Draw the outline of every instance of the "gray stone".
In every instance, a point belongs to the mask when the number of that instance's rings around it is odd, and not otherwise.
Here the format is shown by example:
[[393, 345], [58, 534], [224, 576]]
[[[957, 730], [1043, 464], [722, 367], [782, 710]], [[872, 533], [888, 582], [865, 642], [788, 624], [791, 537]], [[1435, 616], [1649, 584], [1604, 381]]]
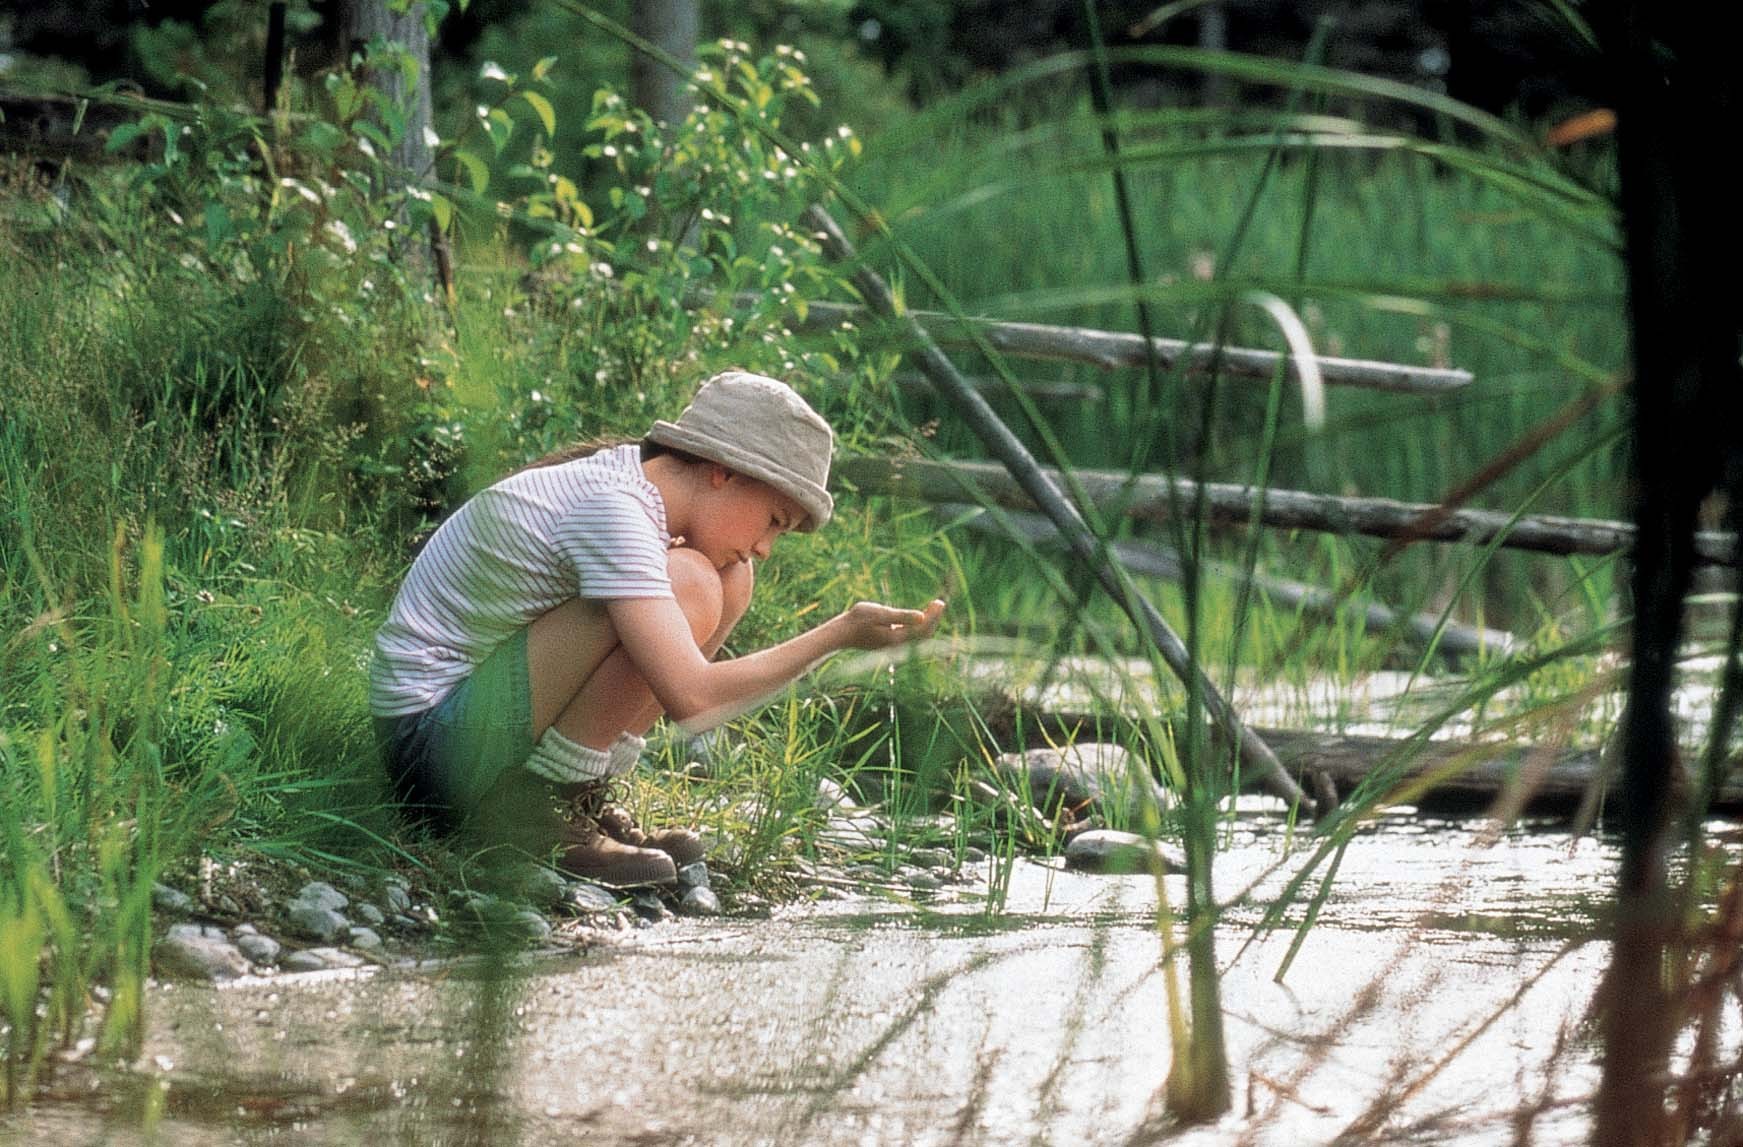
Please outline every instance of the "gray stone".
[[189, 923], [180, 923], [172, 926], [154, 949], [154, 965], [163, 977], [212, 981], [226, 980], [249, 974], [251, 969], [248, 959], [221, 929]]
[[248, 922], [244, 922], [234, 926], [230, 931], [230, 934], [233, 939], [238, 939], [243, 936], [258, 934], [258, 928], [253, 924]]
[[348, 920], [338, 911], [315, 903], [298, 900], [291, 903], [286, 915], [287, 921], [298, 935], [326, 943], [330, 942], [345, 934], [349, 926]]
[[672, 914], [657, 893], [647, 890], [642, 890], [632, 894], [630, 898], [631, 905], [640, 917], [652, 921], [670, 920]]
[[366, 962], [363, 958], [333, 947], [316, 947], [293, 952], [283, 958], [281, 969], [291, 972], [304, 972], [340, 968], [354, 968], [363, 966]]
[[1149, 872], [1153, 857], [1165, 871], [1177, 869], [1178, 865], [1165, 855], [1159, 844], [1138, 834], [1104, 829], [1083, 831], [1072, 837], [1065, 850], [1066, 867], [1074, 870], [1109, 874]]
[[372, 927], [382, 926], [386, 918], [384, 912], [378, 906], [365, 902], [358, 902], [353, 909], [353, 915], [365, 925]]
[[336, 912], [341, 912], [349, 906], [350, 901], [348, 897], [328, 883], [316, 881], [305, 884], [298, 892], [292, 903], [309, 903], [330, 909]]
[[698, 860], [682, 867], [677, 870], [677, 877], [678, 883], [682, 888], [710, 887], [710, 876], [705, 862]]
[[715, 893], [706, 885], [697, 885], [689, 888], [680, 902], [678, 911], [687, 916], [715, 916], [721, 914], [721, 905]]
[[510, 920], [516, 934], [533, 943], [542, 943], [549, 940], [553, 930], [550, 924], [540, 913], [530, 910], [519, 910]]
[[191, 912], [194, 908], [194, 901], [188, 894], [162, 883], [153, 883], [151, 894], [151, 901], [154, 908], [163, 912], [183, 914]]
[[396, 914], [388, 918], [388, 922], [392, 927], [404, 931], [414, 931], [424, 927], [423, 923], [409, 916], [401, 914]]
[[383, 949], [383, 941], [379, 934], [372, 928], [357, 926], [353, 926], [348, 930], [350, 946], [361, 951], [377, 952]]
[[257, 965], [271, 965], [277, 962], [283, 947], [276, 939], [253, 932], [236, 937], [236, 945], [247, 959]]
[[567, 902], [570, 880], [552, 869], [537, 865], [531, 865], [521, 874], [517, 883], [519, 894], [531, 904], [546, 910]]
[[570, 889], [568, 903], [576, 911], [583, 914], [614, 912], [620, 907], [619, 897], [609, 890], [598, 885], [582, 882], [576, 884]]
[[390, 883], [385, 886], [382, 896], [382, 905], [388, 912], [402, 914], [409, 912], [412, 902], [409, 892], [405, 887]]
[[942, 880], [931, 872], [920, 870], [905, 872], [903, 879], [910, 887], [917, 890], [928, 891], [936, 890], [942, 886]]
[[954, 867], [954, 856], [948, 850], [936, 848], [914, 848], [907, 853], [907, 860], [913, 865], [927, 869]]
[[966, 846], [963, 850], [962, 857], [965, 864], [977, 865], [983, 863], [988, 859], [988, 855], [983, 849], [973, 846]]
[[1123, 813], [1129, 820], [1147, 805], [1165, 808], [1169, 799], [1166, 790], [1151, 777], [1144, 763], [1115, 743], [1082, 742], [1059, 749], [1042, 748], [1000, 755], [993, 766], [1006, 792], [1026, 793], [1036, 808], [1053, 818], [1063, 806], [1081, 815], [1094, 812], [1105, 814]]

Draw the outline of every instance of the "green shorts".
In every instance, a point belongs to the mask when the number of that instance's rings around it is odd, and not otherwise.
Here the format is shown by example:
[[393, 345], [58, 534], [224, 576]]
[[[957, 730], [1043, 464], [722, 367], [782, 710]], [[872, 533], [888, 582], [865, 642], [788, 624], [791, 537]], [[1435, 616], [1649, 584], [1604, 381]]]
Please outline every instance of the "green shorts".
[[376, 730], [388, 776], [400, 801], [413, 817], [440, 829], [455, 829], [469, 817], [505, 770], [525, 763], [533, 749], [530, 680], [527, 655], [528, 628], [523, 627], [491, 652], [487, 658], [435, 705], [418, 713], [376, 719]]

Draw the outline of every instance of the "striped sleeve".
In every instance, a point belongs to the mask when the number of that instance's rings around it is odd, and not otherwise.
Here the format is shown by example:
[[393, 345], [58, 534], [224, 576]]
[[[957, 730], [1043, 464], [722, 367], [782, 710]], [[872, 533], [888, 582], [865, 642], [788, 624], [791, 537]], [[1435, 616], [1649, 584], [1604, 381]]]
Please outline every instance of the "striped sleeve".
[[573, 572], [578, 597], [593, 599], [670, 598], [674, 596], [667, 571], [667, 551], [647, 508], [629, 490], [619, 489], [597, 492], [578, 502], [556, 527], [550, 542]]

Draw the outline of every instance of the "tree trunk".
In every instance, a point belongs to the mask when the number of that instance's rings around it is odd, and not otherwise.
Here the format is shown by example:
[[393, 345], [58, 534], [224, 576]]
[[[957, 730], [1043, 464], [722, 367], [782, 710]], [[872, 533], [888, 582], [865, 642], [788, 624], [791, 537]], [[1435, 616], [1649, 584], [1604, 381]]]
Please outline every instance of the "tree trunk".
[[[631, 28], [633, 32], [684, 63], [687, 72], [694, 71], [699, 22], [697, 0], [637, 0], [632, 4]], [[684, 120], [693, 101], [684, 79], [660, 62], [639, 52], [633, 52], [630, 64], [631, 101], [657, 122], [674, 125]]]
[[[424, 0], [415, 0], [402, 12], [395, 11], [388, 0], [341, 0], [339, 11], [340, 37], [345, 58], [363, 55], [361, 79], [378, 90], [404, 115], [404, 125], [387, 160], [389, 184], [385, 189], [390, 195], [429, 180], [433, 174], [433, 123], [430, 76], [430, 40]], [[420, 271], [429, 264], [425, 246], [405, 230], [403, 212], [399, 221], [407, 242], [401, 253], [410, 270]], [[371, 44], [385, 45], [389, 56], [403, 52], [415, 66], [415, 78], [409, 80], [393, 59], [371, 59]], [[440, 238], [432, 230], [432, 241], [440, 244]]]

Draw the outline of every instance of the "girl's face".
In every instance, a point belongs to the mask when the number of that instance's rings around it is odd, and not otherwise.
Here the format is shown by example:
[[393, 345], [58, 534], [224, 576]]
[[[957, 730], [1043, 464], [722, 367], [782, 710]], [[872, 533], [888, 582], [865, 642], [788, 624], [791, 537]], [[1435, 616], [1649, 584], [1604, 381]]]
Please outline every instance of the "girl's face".
[[803, 523], [806, 512], [791, 498], [763, 482], [729, 470], [716, 464], [709, 465], [701, 496], [693, 506], [689, 526], [685, 533], [688, 544], [706, 556], [719, 570], [748, 559], [766, 560], [776, 538]]

